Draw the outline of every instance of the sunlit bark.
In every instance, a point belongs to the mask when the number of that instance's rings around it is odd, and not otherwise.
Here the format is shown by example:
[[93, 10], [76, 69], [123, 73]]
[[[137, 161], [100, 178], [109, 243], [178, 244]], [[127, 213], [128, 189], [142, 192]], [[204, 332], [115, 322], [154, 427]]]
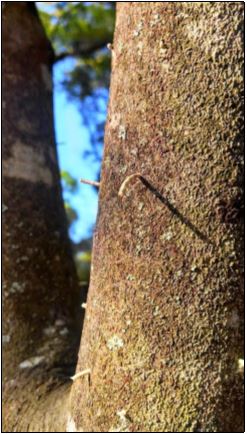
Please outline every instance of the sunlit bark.
[[[90, 370], [90, 374], [81, 376], [74, 382], [71, 399], [71, 424], [79, 432], [243, 432], [243, 400], [241, 362], [243, 355], [243, 58], [243, 2], [119, 2], [113, 52], [113, 70], [100, 193], [100, 205], [94, 244], [92, 277], [77, 371]], [[123, 185], [127, 177], [136, 174]]]

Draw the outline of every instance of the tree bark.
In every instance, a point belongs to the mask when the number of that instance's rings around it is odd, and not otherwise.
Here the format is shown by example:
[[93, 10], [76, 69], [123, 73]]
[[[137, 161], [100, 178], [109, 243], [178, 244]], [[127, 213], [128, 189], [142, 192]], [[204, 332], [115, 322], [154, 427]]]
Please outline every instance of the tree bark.
[[[119, 2], [113, 52], [113, 68], [101, 184], [99, 213], [94, 243], [92, 274], [77, 372], [90, 368], [91, 374], [79, 377], [72, 386], [71, 405], [71, 427], [79, 432], [243, 432], [243, 401], [242, 378], [238, 364], [243, 355], [243, 101], [243, 2]], [[122, 184], [121, 197], [117, 194]]]
[[4, 321], [3, 352], [4, 368], [3, 373], [4, 385], [4, 421], [3, 428], [5, 432], [42, 432], [65, 431], [67, 416], [66, 412], [70, 382], [69, 376], [73, 373], [78, 349], [78, 324], [81, 328], [81, 320], [78, 313], [80, 297], [67, 234], [66, 220], [62, 199], [53, 126], [51, 65], [53, 58], [52, 48], [44, 33], [33, 2], [6, 2], [3, 7], [3, 216]]

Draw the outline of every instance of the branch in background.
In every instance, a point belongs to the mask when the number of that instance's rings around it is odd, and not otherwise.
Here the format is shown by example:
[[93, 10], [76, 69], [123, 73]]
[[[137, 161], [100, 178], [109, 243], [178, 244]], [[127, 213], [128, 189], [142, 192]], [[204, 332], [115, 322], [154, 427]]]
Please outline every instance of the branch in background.
[[66, 51], [59, 53], [61, 54], [56, 55], [53, 63], [55, 63], [64, 59], [68, 57], [83, 57], [91, 55], [96, 51], [100, 49], [105, 48], [108, 42], [108, 40], [102, 40], [94, 43], [89, 47], [74, 49], [70, 51]]

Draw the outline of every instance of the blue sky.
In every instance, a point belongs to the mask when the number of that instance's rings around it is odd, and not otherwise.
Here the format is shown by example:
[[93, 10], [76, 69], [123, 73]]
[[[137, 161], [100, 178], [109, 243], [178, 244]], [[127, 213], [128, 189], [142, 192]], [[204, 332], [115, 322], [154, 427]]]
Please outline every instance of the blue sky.
[[83, 238], [88, 238], [91, 234], [92, 228], [96, 220], [98, 197], [96, 191], [92, 187], [79, 183], [80, 178], [95, 180], [99, 169], [99, 163], [83, 158], [83, 152], [90, 149], [90, 138], [87, 129], [83, 126], [79, 108], [76, 102], [69, 100], [67, 94], [60, 84], [67, 70], [71, 68], [73, 60], [68, 59], [56, 64], [53, 71], [54, 89], [54, 106], [55, 128], [60, 170], [68, 171], [78, 182], [79, 186], [77, 192], [69, 195], [69, 201], [71, 206], [77, 211], [79, 218], [72, 226], [70, 230], [70, 236], [73, 241], [78, 241]]

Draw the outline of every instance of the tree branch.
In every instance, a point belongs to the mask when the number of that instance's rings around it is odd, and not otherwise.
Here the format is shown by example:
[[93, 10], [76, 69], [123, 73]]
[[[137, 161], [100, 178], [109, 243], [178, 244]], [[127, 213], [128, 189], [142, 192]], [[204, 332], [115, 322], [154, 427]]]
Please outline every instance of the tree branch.
[[108, 42], [109, 41], [105, 39], [100, 41], [94, 42], [91, 46], [79, 49], [75, 49], [70, 51], [65, 51], [55, 55], [54, 61], [53, 63], [63, 60], [68, 57], [83, 57], [91, 55], [96, 51], [105, 47]]

